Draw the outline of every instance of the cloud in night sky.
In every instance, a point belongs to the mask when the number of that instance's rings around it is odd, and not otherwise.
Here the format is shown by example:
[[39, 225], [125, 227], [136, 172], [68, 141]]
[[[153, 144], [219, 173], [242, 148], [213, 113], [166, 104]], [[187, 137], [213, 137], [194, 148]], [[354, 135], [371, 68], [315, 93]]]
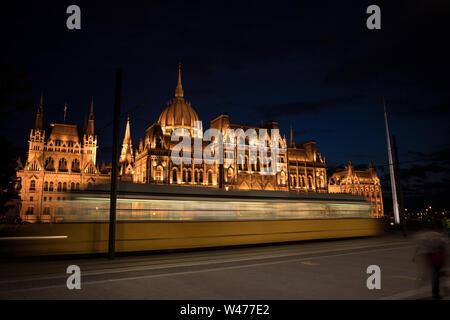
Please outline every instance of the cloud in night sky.
[[355, 98], [345, 97], [333, 97], [333, 98], [318, 100], [310, 101], [306, 101], [291, 103], [286, 103], [274, 104], [259, 106], [252, 107], [253, 109], [267, 119], [275, 119], [281, 117], [287, 117], [303, 115], [310, 114], [316, 114], [325, 112], [330, 109], [335, 108], [341, 108], [344, 106], [353, 106], [357, 102]]

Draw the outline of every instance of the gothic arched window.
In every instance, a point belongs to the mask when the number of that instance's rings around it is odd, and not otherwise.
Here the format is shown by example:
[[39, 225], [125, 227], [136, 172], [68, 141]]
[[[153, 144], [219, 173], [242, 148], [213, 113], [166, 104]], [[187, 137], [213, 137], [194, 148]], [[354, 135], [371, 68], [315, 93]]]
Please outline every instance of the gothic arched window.
[[158, 181], [163, 181], [163, 168], [160, 166], [159, 165], [156, 169], [155, 180]]
[[245, 147], [245, 138], [242, 136], [241, 135], [238, 139], [238, 148], [242, 148], [241, 149]]
[[86, 173], [93, 174], [95, 173], [95, 169], [93, 165], [91, 164], [90, 163], [86, 169]]
[[157, 149], [161, 149], [162, 147], [162, 141], [161, 137], [158, 136], [156, 139], [156, 147]]
[[280, 175], [281, 181], [281, 183], [282, 185], [286, 184], [286, 175], [284, 171], [282, 171]]
[[36, 187], [36, 185], [35, 180], [31, 180], [30, 185], [30, 186], [29, 190], [31, 191], [35, 191]]
[[308, 176], [308, 183], [310, 188], [314, 187], [313, 186], [312, 177], [310, 176]]
[[80, 170], [80, 163], [78, 159], [74, 159], [72, 162], [71, 169], [71, 171], [75, 172], [79, 172]]
[[208, 173], [208, 184], [212, 184], [213, 183], [212, 180], [213, 180], [212, 177], [212, 173], [210, 170]]
[[58, 166], [58, 170], [61, 171], [67, 171], [67, 162], [65, 158], [61, 158], [59, 161]]
[[177, 183], [177, 170], [176, 168], [172, 170], [172, 183]]
[[242, 155], [239, 155], [238, 164], [240, 169], [243, 170], [244, 170], [245, 159], [244, 158]]
[[45, 170], [54, 170], [54, 162], [53, 158], [49, 157], [45, 160], [45, 164], [44, 166]]
[[230, 166], [230, 168], [228, 168], [227, 175], [227, 181], [230, 182], [232, 181], [233, 175], [233, 170]]
[[29, 170], [34, 171], [38, 171], [38, 165], [36, 161], [37, 160], [34, 160], [29, 167]]

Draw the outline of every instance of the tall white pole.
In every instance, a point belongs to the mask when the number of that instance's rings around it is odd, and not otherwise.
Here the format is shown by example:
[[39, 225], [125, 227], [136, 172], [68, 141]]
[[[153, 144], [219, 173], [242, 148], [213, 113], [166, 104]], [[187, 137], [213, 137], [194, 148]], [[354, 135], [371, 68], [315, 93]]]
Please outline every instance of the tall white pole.
[[396, 185], [394, 171], [390, 141], [390, 137], [387, 118], [386, 105], [383, 97], [384, 111], [385, 125], [386, 129], [387, 143], [388, 153], [391, 183], [392, 193], [393, 204], [394, 214], [394, 218], [395, 224], [400, 224], [399, 209], [397, 198]]

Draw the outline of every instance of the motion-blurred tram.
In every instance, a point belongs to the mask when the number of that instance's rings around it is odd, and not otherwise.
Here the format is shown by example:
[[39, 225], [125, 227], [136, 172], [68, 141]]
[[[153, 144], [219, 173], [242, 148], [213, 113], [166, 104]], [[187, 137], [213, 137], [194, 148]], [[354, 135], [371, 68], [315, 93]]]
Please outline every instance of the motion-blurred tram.
[[[117, 209], [116, 252], [127, 252], [214, 247], [322, 239], [373, 236], [382, 232], [382, 222], [370, 216], [370, 204], [359, 196], [346, 194], [296, 193], [265, 191], [231, 191], [207, 188], [157, 185], [143, 185], [120, 182], [118, 190]], [[64, 208], [64, 214], [58, 217], [54, 224], [30, 224], [12, 227], [2, 226], [0, 230], [0, 237], [3, 243], [0, 252], [11, 255], [43, 255], [105, 253], [108, 249], [109, 214], [110, 202], [109, 185], [101, 185], [92, 190], [72, 193]]]

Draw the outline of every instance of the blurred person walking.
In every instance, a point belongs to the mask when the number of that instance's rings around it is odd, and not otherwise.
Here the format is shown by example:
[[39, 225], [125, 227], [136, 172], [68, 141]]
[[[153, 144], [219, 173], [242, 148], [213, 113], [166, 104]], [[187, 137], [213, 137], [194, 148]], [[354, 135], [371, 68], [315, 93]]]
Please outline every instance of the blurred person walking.
[[422, 232], [417, 235], [415, 239], [416, 243], [415, 252], [414, 251], [413, 261], [417, 263], [419, 268], [419, 277], [423, 282], [431, 280], [432, 294], [432, 299], [442, 299], [440, 292], [440, 282], [441, 270], [444, 268], [446, 251], [447, 239], [443, 237], [441, 233], [433, 231]]
[[449, 234], [450, 225], [450, 221], [445, 215], [442, 220], [442, 225], [445, 237], [448, 238]]

